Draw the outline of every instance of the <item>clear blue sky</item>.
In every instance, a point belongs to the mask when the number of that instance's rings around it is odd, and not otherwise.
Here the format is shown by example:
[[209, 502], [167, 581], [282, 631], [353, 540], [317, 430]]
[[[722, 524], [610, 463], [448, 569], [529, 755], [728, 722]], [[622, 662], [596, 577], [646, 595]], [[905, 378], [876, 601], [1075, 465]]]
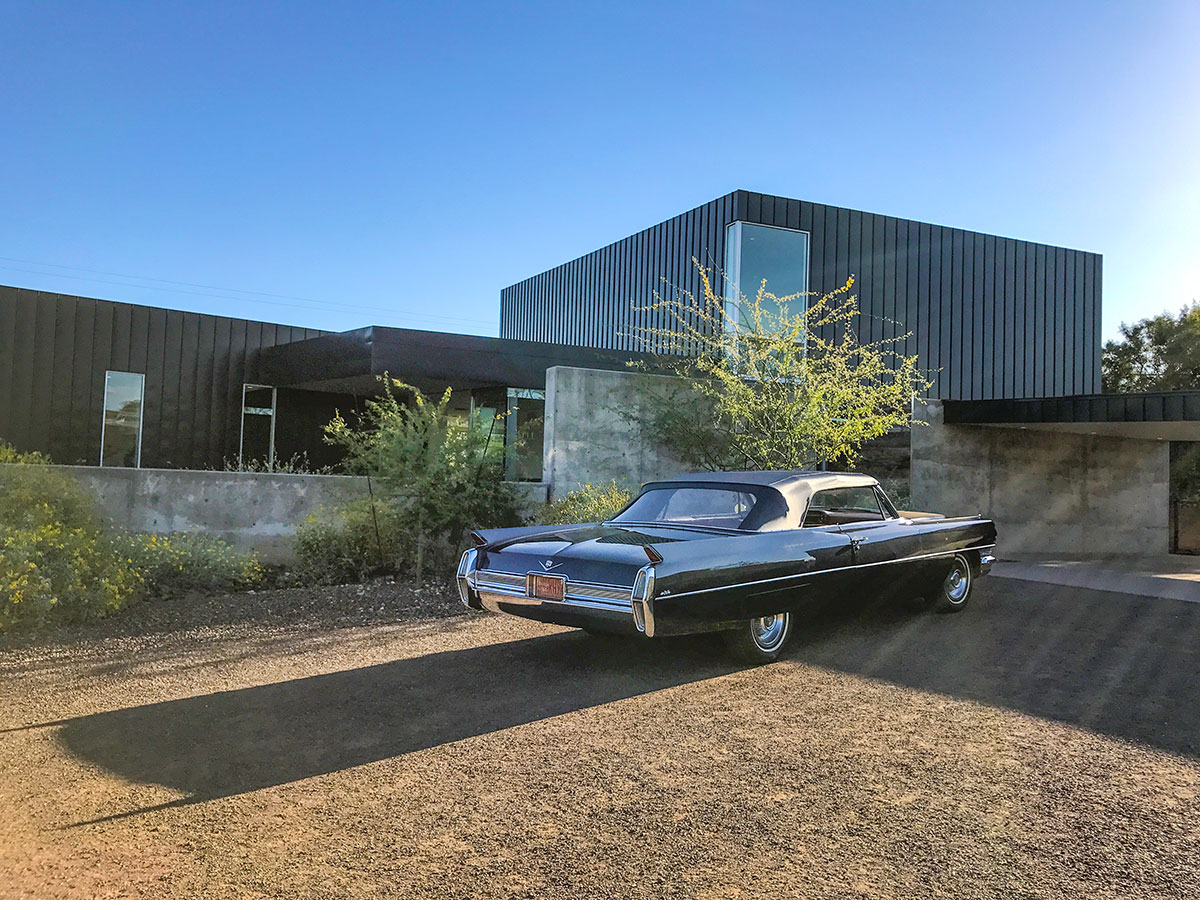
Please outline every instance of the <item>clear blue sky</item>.
[[1193, 0], [1116, 3], [554, 3], [19, 3], [1, 0], [0, 283], [333, 329], [382, 324], [495, 334], [499, 288], [739, 187], [1101, 252], [1105, 256], [1104, 329], [1200, 298], [1200, 5]]

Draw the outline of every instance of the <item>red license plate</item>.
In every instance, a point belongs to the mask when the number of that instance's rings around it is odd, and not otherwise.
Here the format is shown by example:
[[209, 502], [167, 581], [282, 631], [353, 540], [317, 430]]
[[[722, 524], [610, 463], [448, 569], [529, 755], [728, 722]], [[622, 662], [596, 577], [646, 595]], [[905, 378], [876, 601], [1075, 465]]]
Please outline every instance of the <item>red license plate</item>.
[[565, 597], [565, 591], [566, 579], [560, 576], [550, 576], [534, 574], [527, 574], [527, 595], [534, 598], [558, 601], [563, 601]]

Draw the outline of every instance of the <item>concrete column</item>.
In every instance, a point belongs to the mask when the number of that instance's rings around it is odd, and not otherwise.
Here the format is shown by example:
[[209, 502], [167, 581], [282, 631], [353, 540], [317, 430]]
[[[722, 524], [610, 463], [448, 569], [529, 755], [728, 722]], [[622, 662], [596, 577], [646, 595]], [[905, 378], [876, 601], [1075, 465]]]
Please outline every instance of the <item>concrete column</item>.
[[684, 469], [664, 451], [647, 431], [646, 419], [650, 408], [648, 400], [656, 392], [668, 391], [677, 380], [668, 377], [632, 372], [554, 366], [547, 370], [544, 440], [543, 480], [549, 484], [552, 500], [585, 484], [616, 480], [634, 490], [645, 482], [676, 475]]

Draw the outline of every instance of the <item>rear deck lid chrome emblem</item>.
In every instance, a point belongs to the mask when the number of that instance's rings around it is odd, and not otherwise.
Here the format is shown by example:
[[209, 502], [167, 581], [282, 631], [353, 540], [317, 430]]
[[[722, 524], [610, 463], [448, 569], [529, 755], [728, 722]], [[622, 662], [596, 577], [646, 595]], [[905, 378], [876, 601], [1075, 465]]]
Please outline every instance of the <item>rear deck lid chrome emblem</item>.
[[541, 566], [542, 566], [544, 570], [549, 571], [556, 567], [560, 564], [554, 560], [550, 559], [541, 562]]

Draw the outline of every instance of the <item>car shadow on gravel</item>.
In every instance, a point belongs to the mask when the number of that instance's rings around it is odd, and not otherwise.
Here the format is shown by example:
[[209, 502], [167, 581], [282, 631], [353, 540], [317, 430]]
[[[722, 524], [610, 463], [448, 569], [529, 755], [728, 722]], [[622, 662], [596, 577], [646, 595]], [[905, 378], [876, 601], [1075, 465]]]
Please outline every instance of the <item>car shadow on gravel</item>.
[[867, 602], [814, 610], [803, 618], [787, 659], [1021, 712], [1177, 754], [1200, 758], [1200, 604], [993, 577], [980, 582], [969, 608], [957, 615], [916, 614], [896, 603]]
[[147, 811], [205, 801], [308, 778], [727, 673], [738, 670], [703, 638], [647, 642], [586, 636], [581, 632], [561, 632], [538, 637], [432, 654], [322, 675], [117, 710], [44, 725], [59, 725], [58, 741], [74, 755], [133, 782], [160, 784], [187, 793], [188, 797], [149, 808], [121, 811], [80, 824], [107, 821]]
[[[658, 690], [712, 678], [738, 670], [710, 638], [647, 641], [591, 638], [578, 632], [562, 633], [427, 655], [330, 674], [118, 710], [56, 723], [61, 744], [80, 758], [130, 780], [167, 786], [189, 795], [164, 806], [183, 805], [287, 783]], [[994, 578], [981, 583], [970, 608], [959, 615], [934, 615], [875, 600], [846, 600], [808, 610], [798, 618], [796, 640], [783, 659], [951, 696], [1019, 711], [1200, 759], [1200, 605]], [[101, 821], [146, 811], [134, 809], [92, 820]]]

